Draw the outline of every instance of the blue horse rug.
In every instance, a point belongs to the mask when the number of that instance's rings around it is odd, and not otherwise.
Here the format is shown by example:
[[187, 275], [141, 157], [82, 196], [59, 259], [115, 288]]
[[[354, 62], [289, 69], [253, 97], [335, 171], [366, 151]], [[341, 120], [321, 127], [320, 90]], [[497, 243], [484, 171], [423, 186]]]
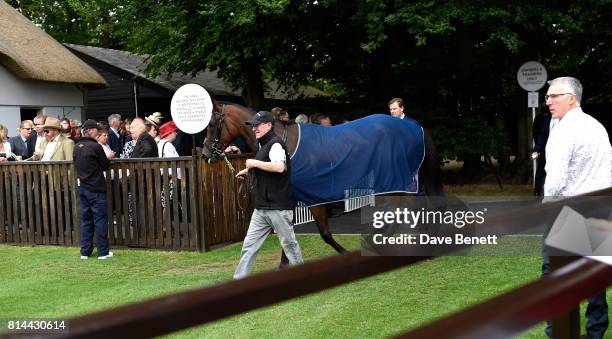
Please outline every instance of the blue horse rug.
[[418, 172], [425, 156], [423, 128], [415, 122], [380, 114], [368, 116], [348, 123], [330, 127], [300, 123], [298, 144], [291, 158], [293, 195], [295, 202], [310, 206], [363, 196], [397, 192], [415, 193], [419, 191]]

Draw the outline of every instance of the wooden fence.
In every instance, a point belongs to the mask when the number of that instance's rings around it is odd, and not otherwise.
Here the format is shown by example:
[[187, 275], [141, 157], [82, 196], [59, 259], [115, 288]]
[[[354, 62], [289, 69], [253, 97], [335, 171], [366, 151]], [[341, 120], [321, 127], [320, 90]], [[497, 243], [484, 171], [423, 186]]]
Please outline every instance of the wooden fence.
[[75, 245], [79, 243], [79, 227], [78, 202], [75, 189], [76, 185], [75, 176], [71, 161], [56, 161], [31, 163], [25, 162], [10, 162], [0, 163], [0, 243], [39, 244]]
[[[252, 206], [238, 207], [238, 201], [247, 199], [238, 195], [239, 183], [224, 161], [211, 165], [204, 163], [200, 155], [193, 157], [137, 159], [118, 159], [112, 161], [111, 169], [105, 173], [107, 186], [109, 239], [112, 246], [122, 246], [182, 250], [206, 250], [211, 246], [243, 239], [247, 229]], [[0, 162], [0, 243], [30, 244], [79, 245], [80, 217], [78, 190], [72, 161], [54, 161], [50, 162]], [[244, 159], [249, 155], [240, 155], [228, 159], [238, 171], [244, 167]]]

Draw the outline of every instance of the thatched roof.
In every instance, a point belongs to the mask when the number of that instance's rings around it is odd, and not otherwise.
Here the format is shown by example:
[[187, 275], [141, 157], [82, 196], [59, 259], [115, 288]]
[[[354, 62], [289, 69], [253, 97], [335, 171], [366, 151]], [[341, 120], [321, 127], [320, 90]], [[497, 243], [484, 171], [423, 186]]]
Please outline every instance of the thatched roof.
[[45, 81], [80, 84], [102, 87], [107, 86], [105, 80], [92, 68], [75, 56], [62, 45], [36, 26], [12, 7], [4, 1], [0, 1], [0, 64], [20, 78]]

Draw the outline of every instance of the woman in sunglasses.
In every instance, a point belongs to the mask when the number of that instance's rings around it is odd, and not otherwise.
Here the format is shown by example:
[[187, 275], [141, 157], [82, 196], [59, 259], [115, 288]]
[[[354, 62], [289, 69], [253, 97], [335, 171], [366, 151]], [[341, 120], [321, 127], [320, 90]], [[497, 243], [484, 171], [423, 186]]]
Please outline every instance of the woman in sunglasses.
[[8, 133], [8, 129], [2, 124], [0, 124], [0, 161], [12, 161], [16, 160], [14, 155], [11, 151], [11, 147], [7, 137]]

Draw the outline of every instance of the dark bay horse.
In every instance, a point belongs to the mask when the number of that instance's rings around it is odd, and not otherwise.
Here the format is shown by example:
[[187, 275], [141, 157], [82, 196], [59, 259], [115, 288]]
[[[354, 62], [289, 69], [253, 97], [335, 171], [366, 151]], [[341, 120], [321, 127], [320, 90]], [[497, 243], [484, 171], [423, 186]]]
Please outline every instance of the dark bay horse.
[[[203, 150], [205, 158], [210, 162], [221, 159], [224, 150], [231, 142], [240, 137], [244, 139], [252, 152], [257, 152], [256, 139], [250, 127], [243, 123], [248, 120], [256, 113], [252, 110], [240, 105], [222, 102], [214, 102], [214, 112], [208, 128]], [[443, 190], [441, 181], [440, 162], [432, 139], [427, 131], [423, 129], [424, 157], [418, 172], [419, 193], [430, 196], [443, 196]], [[344, 248], [333, 239], [328, 222], [327, 210], [325, 205], [310, 206], [309, 208], [314, 218], [321, 236], [327, 244], [331, 246], [338, 252], [345, 252]], [[293, 123], [285, 123], [276, 121], [273, 128], [276, 135], [284, 139], [290, 155], [294, 154], [299, 141], [298, 125]]]

